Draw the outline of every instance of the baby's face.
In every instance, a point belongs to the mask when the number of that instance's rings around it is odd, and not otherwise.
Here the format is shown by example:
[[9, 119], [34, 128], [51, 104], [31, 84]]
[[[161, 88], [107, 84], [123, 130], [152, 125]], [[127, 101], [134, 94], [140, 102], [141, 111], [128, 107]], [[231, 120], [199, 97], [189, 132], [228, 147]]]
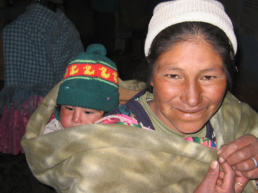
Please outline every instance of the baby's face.
[[102, 117], [103, 117], [104, 111], [102, 111], [91, 109], [73, 106], [65, 105], [61, 105], [60, 114], [60, 121], [61, 123], [64, 128], [68, 128], [81, 125], [85, 125], [94, 123], [96, 121]]

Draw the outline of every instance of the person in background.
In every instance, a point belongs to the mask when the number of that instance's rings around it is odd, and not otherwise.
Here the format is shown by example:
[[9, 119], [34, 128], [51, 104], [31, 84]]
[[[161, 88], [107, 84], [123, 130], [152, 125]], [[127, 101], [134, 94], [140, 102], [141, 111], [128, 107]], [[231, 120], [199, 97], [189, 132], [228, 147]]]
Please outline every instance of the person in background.
[[64, 79], [59, 88], [57, 100], [57, 107], [55, 113], [55, 118], [50, 121], [46, 126], [44, 133], [46, 134], [54, 131], [81, 125], [91, 124], [101, 118], [105, 113], [109, 112], [117, 107], [119, 102], [118, 85], [118, 74], [116, 65], [113, 61], [106, 57], [106, 48], [101, 44], [92, 44], [87, 47], [87, 52], [81, 53], [70, 62], [66, 69]]
[[0, 112], [2, 115], [0, 119], [0, 152], [17, 155], [24, 152], [20, 144], [21, 139], [25, 132], [26, 125], [30, 117], [45, 96], [53, 86], [62, 80], [66, 67], [70, 60], [84, 50], [84, 46], [81, 41], [79, 33], [69, 18], [67, 17], [62, 9], [63, 0], [30, 0], [23, 13], [3, 27], [3, 45], [4, 79], [4, 86], [0, 93]]

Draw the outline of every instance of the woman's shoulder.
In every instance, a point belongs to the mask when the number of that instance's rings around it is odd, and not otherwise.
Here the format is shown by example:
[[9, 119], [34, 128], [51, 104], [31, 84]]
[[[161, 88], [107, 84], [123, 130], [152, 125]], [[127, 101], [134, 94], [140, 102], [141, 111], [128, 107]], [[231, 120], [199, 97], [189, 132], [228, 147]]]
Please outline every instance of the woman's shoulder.
[[257, 112], [248, 105], [248, 104], [241, 101], [231, 93], [229, 92], [228, 92], [225, 97], [221, 106], [214, 116], [212, 118], [210, 121], [215, 130], [216, 131], [222, 133], [225, 142], [229, 140], [230, 141], [234, 138], [236, 138], [249, 133], [258, 136], [258, 119]]
[[240, 100], [230, 92], [227, 92], [227, 93], [221, 107], [221, 109], [225, 111], [229, 111], [237, 113], [244, 113], [244, 114], [248, 113], [253, 114], [257, 116], [257, 112], [248, 104]]

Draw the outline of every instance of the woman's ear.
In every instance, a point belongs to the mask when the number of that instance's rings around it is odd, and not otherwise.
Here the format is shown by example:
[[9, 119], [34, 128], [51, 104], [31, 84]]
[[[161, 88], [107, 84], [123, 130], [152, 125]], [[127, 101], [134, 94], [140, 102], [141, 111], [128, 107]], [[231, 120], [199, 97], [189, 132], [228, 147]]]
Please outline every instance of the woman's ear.
[[150, 84], [153, 88], [153, 79], [150, 80]]
[[153, 69], [151, 73], [151, 75], [149, 81], [150, 86], [152, 86], [153, 88], [154, 84], [154, 75], [153, 77], [154, 71], [153, 73], [154, 69]]

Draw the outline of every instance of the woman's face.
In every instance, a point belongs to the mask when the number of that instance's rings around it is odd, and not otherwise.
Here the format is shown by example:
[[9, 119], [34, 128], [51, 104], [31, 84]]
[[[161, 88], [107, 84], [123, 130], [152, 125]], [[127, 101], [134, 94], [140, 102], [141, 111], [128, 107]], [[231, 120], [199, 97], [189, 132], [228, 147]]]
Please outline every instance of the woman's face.
[[102, 111], [91, 109], [80, 107], [65, 105], [61, 105], [60, 114], [60, 121], [61, 123], [64, 128], [68, 128], [76, 126], [83, 125], [91, 124], [98, 120], [99, 119], [104, 115], [104, 112]]
[[151, 83], [154, 89], [154, 100], [150, 102], [150, 106], [155, 114], [169, 127], [181, 133], [194, 133], [201, 129], [205, 123], [209, 120], [219, 107], [223, 99], [226, 88], [226, 75], [224, 71], [222, 58], [209, 43], [199, 38], [198, 40], [193, 40], [183, 41], [175, 44], [167, 51], [160, 55], [160, 56], [154, 65], [153, 77]]

